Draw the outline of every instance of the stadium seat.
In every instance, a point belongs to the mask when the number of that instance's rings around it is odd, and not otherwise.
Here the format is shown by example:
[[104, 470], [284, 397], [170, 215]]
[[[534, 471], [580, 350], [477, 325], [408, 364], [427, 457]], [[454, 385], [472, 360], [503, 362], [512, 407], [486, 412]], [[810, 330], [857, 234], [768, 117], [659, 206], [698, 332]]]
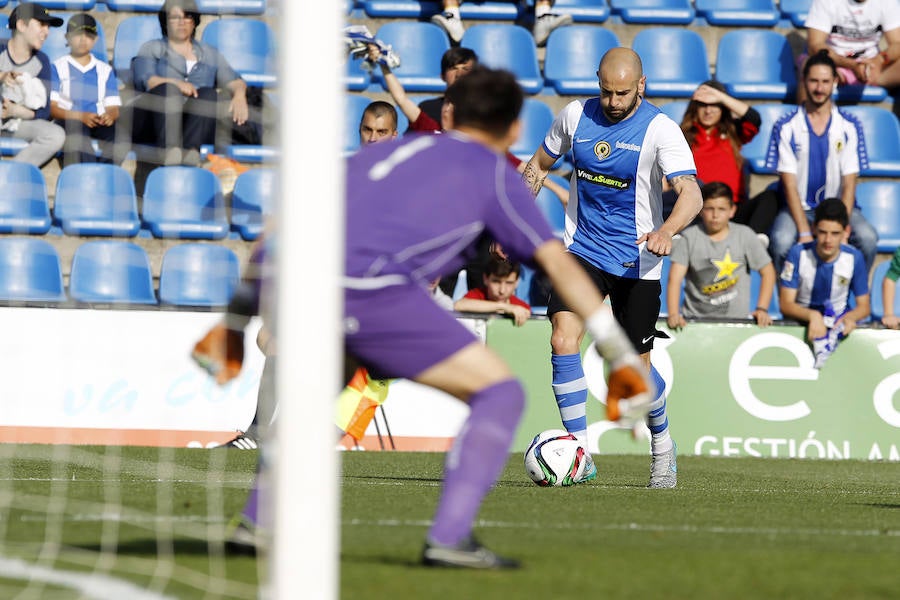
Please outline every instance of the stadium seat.
[[0, 239], [0, 301], [13, 302], [64, 302], [67, 298], [64, 290], [61, 265], [58, 253], [50, 243], [42, 239], [30, 238], [4, 237]]
[[680, 125], [690, 101], [688, 100], [678, 100], [659, 105], [660, 110], [674, 121]]
[[348, 57], [346, 63], [344, 78], [344, 84], [347, 90], [352, 91], [363, 91], [367, 89], [371, 83], [371, 72], [362, 68], [363, 59], [355, 59]]
[[538, 65], [537, 52], [534, 39], [528, 30], [520, 26], [505, 24], [481, 24], [471, 26], [467, 29], [461, 42], [462, 46], [470, 48], [476, 52], [481, 63], [492, 68], [504, 68], [514, 73], [519, 84], [527, 94], [537, 94], [544, 88], [544, 81]]
[[603, 23], [610, 17], [610, 10], [606, 2], [594, 0], [557, 0], [553, 5], [553, 12], [557, 14], [568, 14], [572, 16], [575, 23]]
[[202, 32], [202, 41], [215, 47], [226, 59], [233, 69], [241, 75], [248, 85], [263, 86], [273, 86], [277, 84], [277, 70], [274, 33], [265, 21], [235, 17], [227, 17], [211, 21]]
[[41, 172], [37, 167], [28, 163], [9, 161], [0, 161], [0, 233], [6, 234], [12, 233], [25, 234], [44, 234], [48, 232], [52, 224], [45, 181]]
[[[873, 270], [870, 288], [871, 298], [871, 319], [878, 322], [884, 315], [884, 299], [882, 287], [882, 283], [891, 264], [891, 260], [886, 260], [877, 264]], [[900, 315], [900, 290], [895, 290], [893, 313], [895, 315]]]
[[710, 73], [705, 42], [698, 32], [692, 30], [673, 28], [645, 28], [638, 32], [633, 41], [632, 47], [639, 55], [643, 61], [644, 74], [647, 78], [646, 96], [690, 97], [701, 83], [710, 79]]
[[16, 154], [27, 146], [27, 142], [21, 139], [4, 136], [0, 136], [0, 156], [15, 156]]
[[165, 0], [103, 0], [109, 10], [121, 12], [151, 12], [155, 13], [159, 11], [164, 4]]
[[205, 239], [222, 239], [228, 234], [230, 226], [227, 219], [223, 197], [218, 179], [211, 171], [199, 167], [177, 166], [157, 167], [151, 171], [146, 181], [143, 199], [143, 222], [156, 238]]
[[625, 23], [634, 24], [662, 24], [671, 25], [692, 23], [695, 17], [695, 13], [690, 0], [609, 0], [612, 15], [620, 17]]
[[573, 25], [559, 28], [552, 32], [547, 42], [544, 66], [544, 76], [548, 85], [552, 86], [559, 95], [597, 95], [599, 90], [598, 80], [596, 73], [599, 60], [608, 49], [620, 46], [618, 38], [611, 30], [589, 25]]
[[[427, 18], [440, 12], [442, 4], [435, 0], [365, 0], [362, 4], [367, 15], [374, 18], [407, 19], [418, 19]], [[460, 6], [460, 19], [515, 21], [519, 15], [517, 3], [508, 1], [485, 0], [476, 2], [463, 2]]]
[[258, 145], [229, 145], [225, 147], [225, 155], [230, 158], [239, 162], [248, 163], [268, 163], [275, 162], [280, 158], [280, 153], [278, 148], [274, 146]]
[[900, 181], [894, 180], [887, 180], [877, 181], [865, 180], [857, 183], [856, 190], [856, 201], [862, 213], [878, 232], [878, 252], [887, 253], [893, 253], [900, 245]]
[[[97, 0], [42, 0], [38, 3], [45, 8], [52, 11], [59, 10], [63, 10], [75, 12], [82, 11], [89, 11], [95, 7]], [[66, 27], [64, 23], [63, 30]]]
[[197, 0], [197, 7], [201, 13], [210, 14], [231, 14], [254, 15], [266, 13], [266, 0]]
[[786, 37], [776, 31], [768, 30], [740, 29], [726, 32], [718, 43], [716, 66], [716, 77], [733, 97], [772, 100], [786, 100], [795, 96], [797, 76], [791, 47]]
[[120, 83], [130, 86], [132, 83], [131, 62], [145, 42], [163, 37], [157, 16], [144, 16], [138, 15], [127, 17], [121, 21], [116, 29], [114, 41], [112, 66]]
[[812, 0], [779, 0], [779, 7], [783, 17], [790, 20], [794, 27], [801, 28], [805, 27], [805, 23]]
[[[399, 21], [385, 24], [377, 31], [376, 38], [392, 46], [401, 59], [401, 65], [393, 71], [407, 93], [426, 92], [442, 92], [447, 87], [441, 76], [441, 57], [451, 47], [447, 36], [441, 28], [431, 23]], [[373, 80], [384, 87], [384, 79], [380, 68], [373, 70]]]
[[277, 171], [269, 168], [255, 168], [243, 173], [237, 178], [232, 195], [231, 225], [233, 230], [238, 231], [243, 239], [250, 241], [257, 239], [263, 230], [264, 217], [274, 215], [277, 201]]
[[885, 177], [900, 177], [900, 124], [897, 117], [887, 109], [875, 106], [858, 105], [845, 107], [841, 109], [858, 118], [862, 124], [865, 140], [865, 146], [868, 157], [868, 168], [861, 170], [860, 176]]
[[854, 84], [838, 86], [833, 96], [835, 100], [843, 104], [848, 104], [864, 102], [869, 103], [878, 103], [887, 99], [887, 89], [879, 86]]
[[520, 118], [522, 125], [522, 130], [515, 144], [510, 148], [510, 152], [521, 160], [528, 161], [543, 141], [554, 119], [554, 114], [547, 104], [540, 100], [532, 98], [526, 98], [520, 114]]
[[188, 243], [175, 246], [165, 252], [160, 270], [159, 291], [160, 304], [170, 305], [215, 307], [228, 304], [240, 279], [240, 266], [237, 256], [229, 248], [215, 244]]
[[[761, 282], [761, 276], [758, 270], [751, 270], [750, 277], [751, 277], [750, 296], [750, 305], [747, 307], [748, 315], [754, 310], [757, 304]], [[776, 280], [776, 284], [773, 290], [773, 294], [768, 313], [776, 320], [784, 318], [781, 313], [778, 299], [779, 289]]]
[[122, 167], [110, 164], [86, 163], [69, 165], [62, 170], [57, 180], [54, 209], [54, 216], [66, 235], [132, 237], [139, 233], [141, 224], [137, 209], [135, 189], [131, 175]]
[[[41, 49], [49, 58], [52, 63], [56, 59], [69, 54], [69, 49], [65, 38], [65, 34], [68, 21], [73, 13], [58, 13], [54, 12], [53, 16], [61, 18], [64, 22], [62, 26], [49, 28], [49, 33]], [[108, 62], [107, 47], [103, 30], [102, 24], [99, 20], [97, 24], [98, 34], [98, 38], [92, 51], [95, 56], [103, 62]], [[78, 8], [74, 8], [69, 10], [89, 10], [90, 7], [84, 9]], [[95, 2], [91, 1], [91, 7]]]
[[[550, 225], [556, 237], [562, 239], [564, 235], [566, 224], [566, 210], [562, 203], [557, 195], [545, 187], [543, 187], [538, 194], [535, 200], [541, 212]], [[559, 176], [551, 174], [549, 177], [554, 181], [565, 188], [569, 188], [569, 182]]]
[[[762, 27], [772, 27], [779, 23], [781, 15], [773, 0], [695, 0], [695, 8], [698, 15], [704, 17], [709, 24], [717, 26]], [[759, 63], [749, 63], [755, 65]]]
[[107, 240], [82, 243], [75, 251], [72, 262], [69, 285], [69, 296], [77, 302], [93, 303], [157, 304], [149, 258], [145, 250], [132, 242]]
[[775, 174], [775, 169], [765, 169], [766, 156], [774, 123], [783, 115], [796, 109], [797, 105], [775, 104], [758, 104], [753, 106], [761, 115], [761, 124], [759, 132], [755, 138], [741, 148], [741, 153], [746, 160], [751, 171], [758, 174]]

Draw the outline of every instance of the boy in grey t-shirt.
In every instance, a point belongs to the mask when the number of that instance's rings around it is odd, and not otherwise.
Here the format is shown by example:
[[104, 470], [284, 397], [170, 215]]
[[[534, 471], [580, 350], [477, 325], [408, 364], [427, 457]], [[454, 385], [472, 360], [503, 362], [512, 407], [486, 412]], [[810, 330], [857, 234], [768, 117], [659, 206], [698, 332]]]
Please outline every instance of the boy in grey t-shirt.
[[[700, 214], [701, 222], [685, 229], [673, 245], [667, 291], [667, 303], [670, 308], [667, 321], [670, 328], [678, 329], [686, 325], [686, 318], [753, 318], [762, 328], [773, 322], [768, 310], [776, 279], [772, 261], [753, 229], [730, 221], [736, 211], [732, 190], [724, 183], [712, 182], [702, 187], [703, 207]], [[750, 269], [759, 270], [761, 277], [759, 294], [751, 311], [750, 286]], [[685, 279], [684, 307], [680, 307], [680, 290]]]

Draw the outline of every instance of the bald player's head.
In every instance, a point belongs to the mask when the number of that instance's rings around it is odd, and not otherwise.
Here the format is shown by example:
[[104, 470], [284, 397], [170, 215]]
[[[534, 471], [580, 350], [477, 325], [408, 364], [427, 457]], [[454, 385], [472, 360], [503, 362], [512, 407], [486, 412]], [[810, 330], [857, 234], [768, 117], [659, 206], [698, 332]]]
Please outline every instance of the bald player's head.
[[599, 81], [601, 102], [605, 116], [612, 122], [619, 122], [630, 116], [634, 111], [639, 103], [644, 92], [645, 81], [640, 58], [634, 51], [628, 48], [619, 47], [611, 49], [602, 57], [597, 74]]

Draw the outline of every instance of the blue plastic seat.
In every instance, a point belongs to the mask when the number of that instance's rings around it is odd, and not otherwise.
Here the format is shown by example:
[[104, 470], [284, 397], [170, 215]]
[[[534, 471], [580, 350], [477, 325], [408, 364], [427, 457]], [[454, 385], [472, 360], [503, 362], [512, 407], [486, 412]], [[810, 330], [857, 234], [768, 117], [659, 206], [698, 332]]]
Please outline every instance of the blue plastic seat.
[[[49, 58], [51, 62], [70, 53], [65, 37], [66, 28], [69, 19], [73, 13], [53, 13], [53, 16], [63, 19], [63, 24], [59, 27], [51, 27], [47, 37], [41, 49]], [[107, 47], [102, 25], [99, 20], [97, 23], [98, 36], [92, 52], [97, 58], [103, 62], [108, 62]], [[74, 8], [70, 10], [89, 10], [95, 3], [91, 0], [89, 8]], [[49, 8], [45, 3], [40, 3]]]
[[716, 77], [733, 97], [772, 100], [785, 100], [795, 96], [797, 77], [792, 49], [786, 37], [776, 31], [764, 30], [741, 29], [727, 32], [723, 35], [718, 44], [716, 64]]
[[[747, 307], [748, 315], [754, 310], [757, 304], [761, 282], [761, 276], [758, 270], [751, 270], [750, 305]], [[779, 288], [776, 280], [776, 284], [773, 289], [773, 294], [768, 311], [774, 320], [784, 318], [780, 311], [779, 298]]]
[[128, 16], [120, 22], [116, 29], [114, 41], [112, 65], [121, 84], [131, 85], [132, 81], [131, 63], [142, 45], [148, 41], [161, 38], [162, 34], [157, 16]]
[[344, 77], [344, 84], [347, 90], [352, 91], [363, 91], [367, 89], [372, 82], [371, 72], [362, 68], [363, 62], [361, 58], [355, 59], [348, 57], [346, 63]]
[[[562, 239], [564, 235], [566, 224], [566, 210], [562, 203], [557, 195], [545, 187], [543, 187], [538, 194], [535, 200], [538, 207], [543, 215], [550, 225], [556, 237]], [[549, 178], [565, 188], [569, 188], [569, 183], [563, 178], [559, 176], [550, 174]]]
[[[367, 15], [374, 18], [409, 19], [420, 19], [427, 18], [441, 11], [441, 3], [435, 0], [364, 0], [363, 6]], [[464, 19], [515, 21], [519, 14], [519, 9], [516, 2], [488, 0], [476, 2], [463, 2], [460, 6], [460, 18]]]
[[80, 245], [74, 253], [70, 275], [69, 296], [77, 302], [93, 303], [157, 304], [153, 286], [152, 272], [148, 256], [145, 250], [132, 242], [108, 240], [86, 242]]
[[695, 8], [698, 15], [704, 17], [710, 25], [723, 26], [756, 27], [765, 26], [770, 27], [774, 26], [779, 22], [781, 15], [773, 0], [695, 0]]
[[[41, 0], [38, 4], [49, 10], [65, 10], [74, 12], [81, 11], [89, 11], [95, 7], [97, 0]], [[62, 28], [65, 32], [65, 23]], [[0, 6], [5, 5], [5, 1]]]
[[28, 145], [25, 140], [4, 135], [0, 137], [0, 156], [14, 156]]
[[244, 172], [237, 178], [232, 195], [232, 204], [231, 221], [232, 229], [238, 231], [243, 239], [250, 241], [257, 239], [263, 230], [265, 216], [272, 216], [275, 212], [277, 200], [277, 187], [278, 179], [276, 170], [268, 168], [257, 168]]
[[812, 0], [779, 0], [779, 8], [784, 18], [789, 19], [794, 26], [798, 28], [805, 28], [805, 23]]
[[[441, 57], [451, 47], [447, 36], [441, 28], [429, 22], [400, 21], [384, 24], [375, 35], [378, 39], [392, 46], [394, 51], [400, 56], [401, 65], [393, 71], [401, 84], [407, 92], [441, 92], [447, 87], [441, 76]], [[373, 70], [373, 80], [384, 86], [384, 79], [380, 68]]]
[[502, 68], [511, 71], [524, 91], [529, 94], [539, 93], [544, 88], [544, 81], [538, 65], [536, 46], [531, 32], [522, 27], [506, 24], [482, 24], [470, 26], [466, 31], [461, 42], [462, 46], [470, 48], [476, 52], [481, 63], [492, 68]]
[[215, 307], [228, 304], [240, 279], [240, 264], [234, 252], [227, 247], [214, 244], [188, 243], [171, 247], [164, 255], [160, 271], [159, 293], [160, 303], [168, 305]]
[[143, 222], [156, 238], [203, 239], [222, 239], [228, 234], [230, 227], [227, 217], [223, 197], [218, 179], [211, 171], [199, 167], [177, 166], [157, 167], [151, 171], [146, 181], [143, 199]]
[[275, 146], [259, 145], [228, 145], [225, 149], [226, 156], [239, 162], [250, 163], [269, 163], [276, 162], [280, 156], [279, 148]]
[[64, 302], [67, 298], [64, 290], [61, 265], [59, 255], [53, 246], [45, 240], [36, 238], [24, 238], [6, 237], [0, 239], [0, 301], [13, 302]]
[[[884, 304], [884, 298], [882, 286], [886, 274], [889, 269], [891, 263], [890, 259], [877, 264], [873, 270], [871, 283], [870, 287], [871, 315], [872, 320], [878, 321], [885, 315]], [[894, 315], [900, 315], [900, 293], [895, 289], [893, 312]], [[896, 285], [896, 282], [890, 282], [891, 284]]]
[[554, 114], [547, 104], [540, 100], [532, 98], [526, 98], [520, 114], [522, 129], [519, 137], [515, 143], [510, 149], [511, 153], [521, 160], [528, 161], [544, 140], [549, 129], [554, 119]]
[[688, 100], [675, 100], [677, 101], [672, 101], [659, 105], [660, 110], [675, 122], [680, 125], [690, 101]]
[[900, 245], [900, 181], [894, 180], [871, 181], [859, 181], [856, 187], [856, 201], [862, 213], [878, 232], [878, 252], [887, 253], [893, 253]]
[[603, 23], [610, 17], [610, 10], [606, 2], [602, 0], [556, 0], [553, 5], [552, 12], [558, 14], [568, 14], [572, 16], [575, 23]]
[[552, 86], [559, 95], [598, 95], [599, 85], [596, 73], [600, 59], [609, 49], [620, 46], [618, 38], [611, 30], [589, 25], [571, 25], [554, 30], [547, 41], [544, 68], [544, 76], [548, 85]]
[[765, 168], [766, 158], [774, 123], [783, 115], [797, 109], [797, 105], [775, 104], [758, 104], [753, 107], [760, 113], [761, 125], [758, 133], [755, 138], [742, 147], [741, 154], [746, 160], [751, 171], [758, 174], [774, 174], [776, 170]]
[[264, 86], [273, 86], [277, 84], [277, 66], [274, 33], [265, 21], [234, 17], [227, 17], [211, 21], [202, 32], [202, 41], [213, 46], [223, 55], [230, 65], [249, 85]]
[[7, 234], [11, 233], [28, 234], [44, 234], [48, 232], [52, 224], [45, 181], [41, 172], [37, 167], [28, 163], [9, 161], [0, 161], [0, 233]]
[[611, 13], [621, 18], [625, 23], [634, 24], [662, 24], [671, 25], [692, 23], [695, 17], [695, 13], [690, 0], [609, 0]]
[[900, 177], [900, 124], [897, 117], [889, 110], [875, 106], [859, 105], [843, 107], [842, 110], [858, 118], [861, 123], [865, 140], [865, 146], [868, 157], [868, 167], [860, 171], [860, 176], [887, 177]]
[[159, 11], [164, 4], [165, 0], [103, 0], [109, 10], [121, 12], [151, 12], [155, 13]]
[[699, 33], [692, 30], [672, 28], [646, 28], [638, 32], [633, 41], [632, 47], [642, 59], [644, 74], [647, 78], [646, 89], [646, 96], [690, 97], [699, 85], [710, 79], [710, 73], [706, 45]]
[[110, 164], [85, 163], [69, 165], [61, 171], [57, 181], [54, 209], [54, 217], [61, 225], [66, 235], [134, 237], [140, 230], [141, 224], [137, 209], [135, 189], [132, 177], [121, 167]]
[[233, 14], [254, 15], [266, 13], [266, 0], [197, 0], [197, 7], [201, 13], [210, 14]]

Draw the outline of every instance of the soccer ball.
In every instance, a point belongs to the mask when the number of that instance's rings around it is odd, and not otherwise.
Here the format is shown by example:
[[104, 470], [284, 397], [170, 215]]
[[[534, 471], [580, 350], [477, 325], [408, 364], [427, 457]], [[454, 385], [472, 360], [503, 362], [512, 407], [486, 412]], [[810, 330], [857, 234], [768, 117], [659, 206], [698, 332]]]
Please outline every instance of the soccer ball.
[[585, 449], [574, 435], [564, 430], [554, 429], [542, 432], [535, 436], [524, 455], [524, 462], [526, 473], [538, 486], [572, 486], [583, 476], [587, 460]]

